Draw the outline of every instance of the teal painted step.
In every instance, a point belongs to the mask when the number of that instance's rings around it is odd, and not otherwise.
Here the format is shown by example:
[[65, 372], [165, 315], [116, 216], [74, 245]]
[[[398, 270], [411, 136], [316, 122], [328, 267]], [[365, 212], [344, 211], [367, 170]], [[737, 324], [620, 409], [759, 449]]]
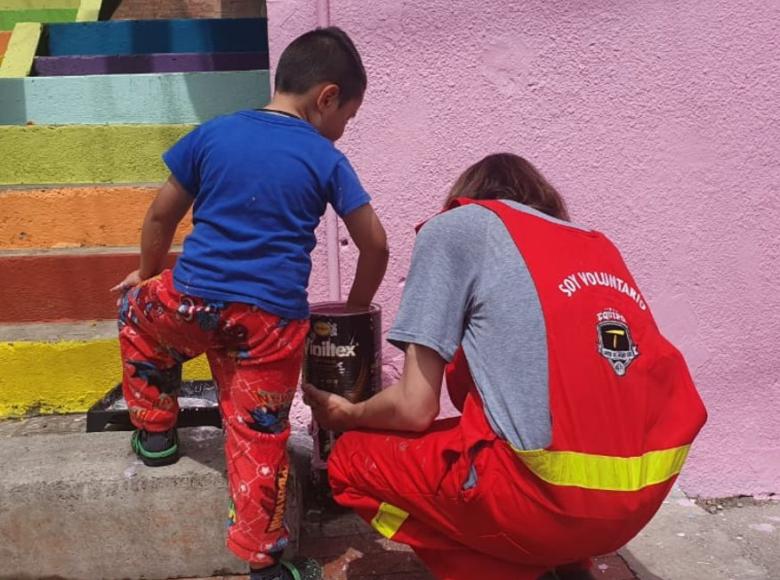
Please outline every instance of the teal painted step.
[[77, 9], [35, 9], [31, 10], [0, 10], [0, 31], [5, 31], [12, 30], [17, 22], [34, 22], [53, 23], [74, 22], [77, 14]]
[[246, 18], [240, 19], [156, 20], [120, 21], [106, 21], [51, 25], [46, 27], [47, 44], [42, 47], [42, 56], [52, 56], [127, 55], [132, 54], [173, 53], [254, 52], [264, 52], [268, 51], [267, 20], [263, 18]]
[[183, 124], [200, 123], [219, 115], [243, 109], [263, 107], [270, 99], [270, 84], [267, 70], [245, 71], [113, 75], [93, 76], [29, 77], [21, 79], [0, 79], [0, 125], [23, 125], [29, 122], [38, 125], [123, 124]]

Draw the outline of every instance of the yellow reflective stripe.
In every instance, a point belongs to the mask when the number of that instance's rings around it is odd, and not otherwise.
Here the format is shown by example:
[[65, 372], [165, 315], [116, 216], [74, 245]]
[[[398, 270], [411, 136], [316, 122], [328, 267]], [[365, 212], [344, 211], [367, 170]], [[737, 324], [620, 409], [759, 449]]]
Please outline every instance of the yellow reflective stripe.
[[409, 514], [403, 510], [390, 504], [382, 502], [380, 505], [376, 515], [372, 520], [371, 524], [380, 534], [389, 539], [393, 537], [407, 518]]
[[529, 469], [542, 480], [553, 485], [579, 487], [588, 489], [614, 491], [636, 491], [666, 481], [680, 472], [689, 452], [689, 444], [675, 448], [648, 452], [640, 456], [630, 457], [621, 457], [587, 454], [578, 452], [537, 450], [529, 451], [513, 449]]

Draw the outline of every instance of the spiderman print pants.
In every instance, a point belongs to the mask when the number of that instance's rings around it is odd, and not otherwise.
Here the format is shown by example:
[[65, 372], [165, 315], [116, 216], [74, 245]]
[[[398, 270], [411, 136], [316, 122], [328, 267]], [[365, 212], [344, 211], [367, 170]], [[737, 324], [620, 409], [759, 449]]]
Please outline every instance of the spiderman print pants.
[[119, 315], [119, 338], [123, 363], [123, 390], [133, 424], [138, 428], [153, 432], [167, 431], [175, 426], [178, 412], [177, 394], [181, 380], [181, 363], [203, 353], [207, 355], [213, 376], [219, 388], [219, 402], [225, 433], [225, 450], [231, 504], [229, 512], [228, 547], [239, 557], [257, 567], [269, 566], [288, 541], [284, 520], [288, 463], [286, 447], [290, 432], [288, 416], [298, 381], [308, 320], [285, 320], [247, 304], [209, 301], [179, 293], [174, 287], [171, 271], [166, 272], [128, 291], [122, 298]]

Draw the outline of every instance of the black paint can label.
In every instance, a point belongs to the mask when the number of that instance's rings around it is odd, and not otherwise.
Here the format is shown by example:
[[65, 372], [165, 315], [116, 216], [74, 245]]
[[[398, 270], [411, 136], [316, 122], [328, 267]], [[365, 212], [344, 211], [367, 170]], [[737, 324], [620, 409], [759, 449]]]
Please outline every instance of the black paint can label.
[[[326, 302], [311, 305], [311, 327], [306, 339], [303, 369], [303, 380], [322, 390], [335, 393], [355, 402], [367, 400], [381, 389], [381, 308], [375, 304], [362, 311], [347, 310], [344, 303]], [[316, 469], [324, 469], [333, 444], [339, 433], [321, 429], [313, 422], [314, 453], [312, 466]]]

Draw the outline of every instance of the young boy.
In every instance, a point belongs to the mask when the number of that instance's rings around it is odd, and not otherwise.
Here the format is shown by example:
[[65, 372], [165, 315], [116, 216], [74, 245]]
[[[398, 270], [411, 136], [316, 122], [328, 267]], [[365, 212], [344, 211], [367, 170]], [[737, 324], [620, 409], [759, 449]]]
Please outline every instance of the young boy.
[[[231, 505], [227, 547], [251, 565], [251, 580], [291, 579], [302, 572], [279, 558], [289, 539], [283, 522], [288, 465], [286, 446], [290, 430], [288, 415], [299, 377], [304, 339], [308, 329], [307, 287], [311, 268], [310, 254], [316, 243], [315, 230], [329, 202], [343, 219], [360, 253], [348, 305], [369, 305], [384, 275], [388, 257], [386, 235], [365, 191], [345, 156], [333, 146], [361, 105], [367, 81], [361, 58], [349, 37], [338, 28], [325, 28], [306, 33], [290, 44], [279, 58], [274, 96], [266, 109], [244, 111], [210, 120], [181, 139], [163, 157], [171, 173], [147, 213], [142, 230], [140, 268], [113, 289], [124, 291], [119, 315], [120, 343], [124, 366], [123, 389], [135, 427], [131, 447], [147, 465], [166, 465], [178, 460], [178, 441], [175, 426], [178, 410], [176, 396], [181, 378], [181, 363], [205, 352], [217, 383], [226, 439], [225, 447]], [[162, 270], [176, 227], [192, 205], [194, 227], [173, 270]]]

